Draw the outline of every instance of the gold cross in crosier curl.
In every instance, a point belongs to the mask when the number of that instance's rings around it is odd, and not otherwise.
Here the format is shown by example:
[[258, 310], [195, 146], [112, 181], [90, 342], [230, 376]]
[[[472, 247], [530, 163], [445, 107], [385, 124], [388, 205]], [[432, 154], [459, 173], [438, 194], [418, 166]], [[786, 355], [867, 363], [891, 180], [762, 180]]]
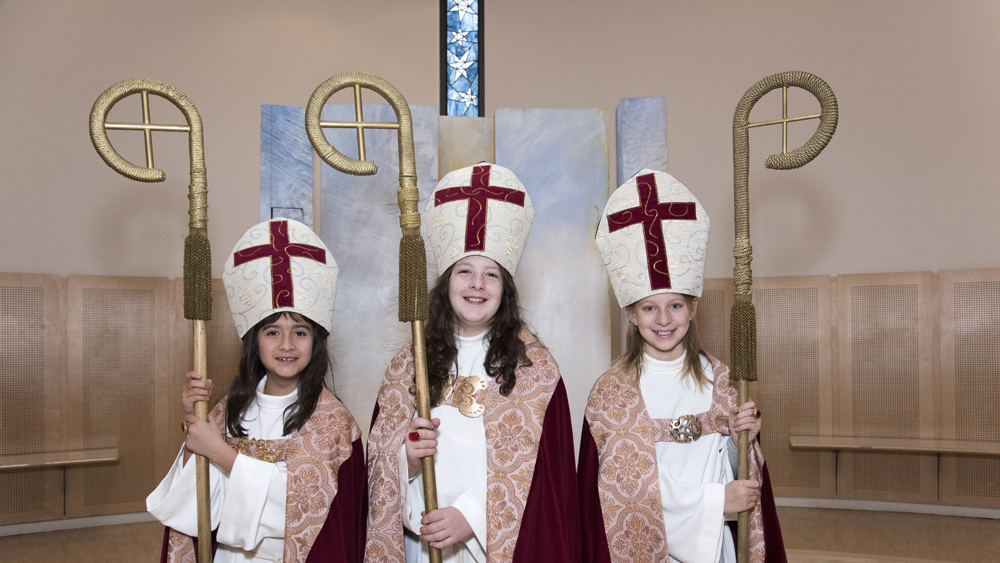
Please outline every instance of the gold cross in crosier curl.
[[363, 107], [361, 95], [361, 85], [356, 83], [353, 86], [355, 109], [355, 122], [327, 121], [319, 121], [320, 128], [353, 128], [357, 130], [359, 160], [366, 161], [364, 133], [365, 128], [376, 129], [399, 129], [399, 122], [364, 122], [363, 117]]
[[788, 126], [789, 123], [814, 119], [820, 119], [821, 113], [814, 114], [789, 118], [788, 115], [788, 91], [789, 87], [787, 85], [782, 87], [782, 117], [781, 119], [750, 123], [746, 125], [747, 129], [751, 128], [781, 124], [782, 126], [782, 154], [787, 154], [787, 148]]
[[151, 169], [155, 168], [154, 161], [152, 143], [152, 131], [164, 131], [190, 133], [192, 128], [188, 125], [158, 124], [151, 124], [149, 104], [149, 98], [150, 90], [143, 89], [138, 92], [141, 99], [142, 123], [127, 123], [105, 122], [104, 125], [105, 130], [138, 130], [144, 133], [145, 150], [146, 168]]
[[[376, 172], [375, 164], [366, 160], [364, 129], [396, 129], [400, 131], [400, 143], [409, 142], [412, 146], [412, 123], [405, 100], [393, 86], [379, 77], [367, 73], [355, 72], [347, 72], [332, 77], [318, 87], [311, 97], [306, 109], [306, 130], [311, 142], [323, 160], [336, 169], [349, 174], [360, 175], [370, 175]], [[350, 86], [354, 93], [355, 121], [321, 121], [320, 114], [323, 106], [332, 94]], [[396, 112], [398, 122], [364, 122], [361, 88], [368, 89], [382, 96]], [[356, 130], [358, 139], [358, 161], [345, 157], [328, 144], [322, 132], [322, 128], [347, 128]], [[401, 161], [404, 156], [401, 152]]]

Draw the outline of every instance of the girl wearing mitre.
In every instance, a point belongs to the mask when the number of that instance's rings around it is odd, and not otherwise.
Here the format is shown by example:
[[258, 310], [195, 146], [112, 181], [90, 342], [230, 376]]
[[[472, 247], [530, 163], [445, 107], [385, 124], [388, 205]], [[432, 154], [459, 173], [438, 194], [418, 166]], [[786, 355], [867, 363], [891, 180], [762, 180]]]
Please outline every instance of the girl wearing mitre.
[[293, 220], [276, 219], [251, 227], [237, 243], [222, 273], [233, 319], [243, 343], [238, 375], [225, 398], [211, 411], [207, 423], [194, 416], [194, 402], [209, 400], [214, 385], [200, 373], [188, 372], [182, 396], [186, 442], [166, 477], [147, 499], [147, 510], [167, 526], [162, 560], [195, 562], [197, 525], [194, 452], [210, 459], [211, 513], [213, 535], [218, 544], [213, 561], [220, 563], [252, 561], [314, 562], [318, 561], [361, 562], [365, 530], [366, 470], [360, 430], [345, 406], [323, 384], [331, 368], [326, 342], [332, 326], [338, 268], [328, 249], [311, 229]]
[[[423, 216], [439, 277], [430, 292], [426, 344], [432, 420], [421, 419], [415, 415], [414, 357], [409, 343], [393, 357], [378, 394], [369, 440], [370, 505], [366, 562], [427, 562], [429, 546], [441, 549], [445, 563], [501, 561], [562, 563], [579, 561], [579, 522], [573, 454], [574, 449], [566, 393], [557, 364], [543, 344], [524, 326], [514, 279], [534, 213], [529, 195], [512, 171], [485, 162], [445, 175], [429, 200]], [[425, 511], [420, 459], [434, 455], [438, 509]]]
[[[750, 509], [750, 560], [757, 563], [784, 561], [784, 553], [760, 446], [755, 439], [761, 429], [760, 412], [751, 401], [737, 406], [737, 391], [726, 366], [706, 353], [699, 345], [695, 317], [702, 286], [710, 220], [699, 202], [685, 186], [666, 173], [643, 169], [617, 190], [608, 200], [595, 237], [616, 295], [629, 317], [626, 351], [594, 385], [588, 399], [580, 448], [579, 479], [585, 562], [629, 562], [736, 563], [734, 539], [726, 522], [742, 511]], [[747, 429], [751, 444], [749, 480], [734, 480], [737, 466], [737, 432]]]

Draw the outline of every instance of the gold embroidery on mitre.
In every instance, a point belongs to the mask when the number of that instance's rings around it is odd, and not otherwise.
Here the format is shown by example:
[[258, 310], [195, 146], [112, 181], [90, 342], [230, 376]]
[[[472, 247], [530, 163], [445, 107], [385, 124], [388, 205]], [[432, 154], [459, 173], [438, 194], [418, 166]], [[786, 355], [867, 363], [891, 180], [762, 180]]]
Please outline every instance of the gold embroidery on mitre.
[[485, 413], [485, 406], [476, 402], [475, 397], [476, 392], [487, 389], [487, 381], [480, 377], [476, 376], [470, 376], [459, 378], [454, 390], [453, 405], [465, 416], [471, 418], [477, 418], [481, 416]]
[[303, 308], [303, 304], [304, 305], [310, 302], [309, 294], [304, 291], [300, 290], [296, 290], [294, 293], [294, 300], [292, 306], [299, 308]]
[[628, 264], [622, 263], [617, 263], [612, 269], [615, 273], [616, 277], [623, 281], [629, 281], [631, 277], [629, 270]]
[[247, 308], [252, 307], [253, 303], [253, 294], [252, 290], [248, 287], [244, 287], [240, 289], [238, 297], [239, 302]]
[[506, 244], [507, 256], [516, 256], [519, 250], [520, 246], [520, 237], [514, 234], [510, 234], [508, 238]]
[[463, 251], [463, 244], [453, 245], [449, 254], [449, 260], [447, 261], [453, 262], [457, 261], [458, 257], [460, 256]]
[[338, 279], [336, 275], [331, 268], [319, 268], [313, 272], [312, 276], [323, 281], [328, 282], [334, 282]]
[[443, 227], [448, 220], [441, 214], [437, 214], [431, 221], [429, 226], [432, 231], [436, 231]]

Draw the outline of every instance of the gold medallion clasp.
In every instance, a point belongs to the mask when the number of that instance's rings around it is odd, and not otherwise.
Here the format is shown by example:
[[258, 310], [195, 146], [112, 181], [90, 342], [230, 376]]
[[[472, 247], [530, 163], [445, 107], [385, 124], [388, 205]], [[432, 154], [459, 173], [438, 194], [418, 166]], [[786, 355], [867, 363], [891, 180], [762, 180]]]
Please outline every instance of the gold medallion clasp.
[[469, 377], [459, 378], [454, 389], [454, 396], [452, 404], [465, 416], [471, 418], [477, 418], [481, 416], [485, 413], [485, 406], [478, 403], [475, 399], [475, 395], [478, 391], [485, 390], [488, 385], [486, 380], [478, 376], [467, 376]]
[[702, 426], [700, 420], [694, 415], [685, 415], [671, 420], [670, 425], [670, 433], [676, 443], [689, 443], [698, 440], [702, 434]]

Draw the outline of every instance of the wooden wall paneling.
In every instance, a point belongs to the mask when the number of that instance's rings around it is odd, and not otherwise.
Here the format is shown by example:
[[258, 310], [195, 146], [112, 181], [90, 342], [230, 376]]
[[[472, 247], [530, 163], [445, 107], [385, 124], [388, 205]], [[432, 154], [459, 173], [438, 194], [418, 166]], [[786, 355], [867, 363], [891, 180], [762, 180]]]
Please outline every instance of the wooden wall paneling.
[[170, 288], [168, 280], [159, 278], [68, 276], [67, 319], [69, 408], [71, 443], [82, 449], [108, 447], [119, 448], [118, 462], [66, 469], [66, 517], [75, 517], [145, 511], [145, 497], [157, 484], [156, 463], [158, 452], [164, 448], [161, 442], [169, 431], [169, 407], [165, 383], [169, 366]]
[[[158, 479], [162, 479], [172, 464], [184, 440], [180, 427], [184, 419], [181, 397], [186, 373], [193, 368], [193, 322], [183, 317], [183, 279], [171, 280], [172, 292], [171, 356], [168, 391], [170, 439], [165, 446], [162, 465], [158, 465]], [[207, 377], [214, 382], [213, 394], [208, 406], [210, 412], [221, 399], [226, 396], [231, 384], [237, 373], [242, 349], [231, 315], [224, 286], [221, 279], [213, 278], [212, 283], [212, 319], [206, 322], [208, 367]]]
[[191, 321], [183, 317], [183, 278], [176, 278], [169, 281], [169, 294], [170, 304], [168, 308], [169, 326], [169, 353], [168, 368], [162, 383], [165, 393], [168, 416], [166, 439], [158, 444], [164, 446], [156, 451], [156, 480], [158, 484], [170, 469], [184, 442], [185, 436], [181, 428], [184, 417], [181, 395], [185, 381], [185, 374], [193, 368], [191, 358]]
[[[64, 364], [63, 281], [56, 275], [1, 273], [0, 278], [0, 455], [15, 455], [65, 450], [63, 408], [64, 396], [62, 383], [65, 373]], [[59, 519], [63, 518], [63, 473], [61, 468], [0, 470], [0, 525]]]
[[[940, 271], [941, 355], [940, 403], [942, 416], [941, 439], [976, 440], [1000, 442], [1000, 428], [996, 421], [997, 406], [1000, 402], [1000, 269]], [[945, 454], [940, 459], [940, 501], [946, 504], [1000, 508], [1000, 456]]]
[[[838, 373], [839, 397], [837, 434], [846, 436], [890, 438], [936, 438], [934, 397], [937, 390], [934, 361], [936, 341], [937, 308], [933, 275], [928, 272], [845, 275], [838, 277]], [[937, 501], [937, 459], [935, 454], [842, 451], [838, 458], [838, 498], [933, 503]]]
[[827, 276], [794, 277], [755, 278], [752, 290], [757, 319], [757, 352], [758, 374], [756, 401], [763, 414], [761, 441], [775, 493], [780, 496], [831, 497], [836, 495], [835, 453], [831, 451], [790, 449], [789, 434], [810, 435], [833, 435], [831, 313], [831, 278]]
[[[227, 396], [230, 387], [237, 374], [242, 350], [242, 345], [232, 318], [224, 286], [221, 279], [213, 279], [213, 318], [206, 323], [208, 342], [207, 346], [209, 377], [214, 383], [213, 393], [209, 406], [210, 411], [223, 398]], [[193, 364], [193, 348], [189, 352], [190, 360]], [[189, 344], [192, 338], [188, 338]]]
[[728, 365], [730, 360], [729, 336], [730, 326], [730, 315], [734, 299], [734, 286], [732, 278], [715, 278], [704, 280], [703, 292], [698, 304], [696, 320], [698, 331], [699, 340], [703, 349], [711, 355]]

